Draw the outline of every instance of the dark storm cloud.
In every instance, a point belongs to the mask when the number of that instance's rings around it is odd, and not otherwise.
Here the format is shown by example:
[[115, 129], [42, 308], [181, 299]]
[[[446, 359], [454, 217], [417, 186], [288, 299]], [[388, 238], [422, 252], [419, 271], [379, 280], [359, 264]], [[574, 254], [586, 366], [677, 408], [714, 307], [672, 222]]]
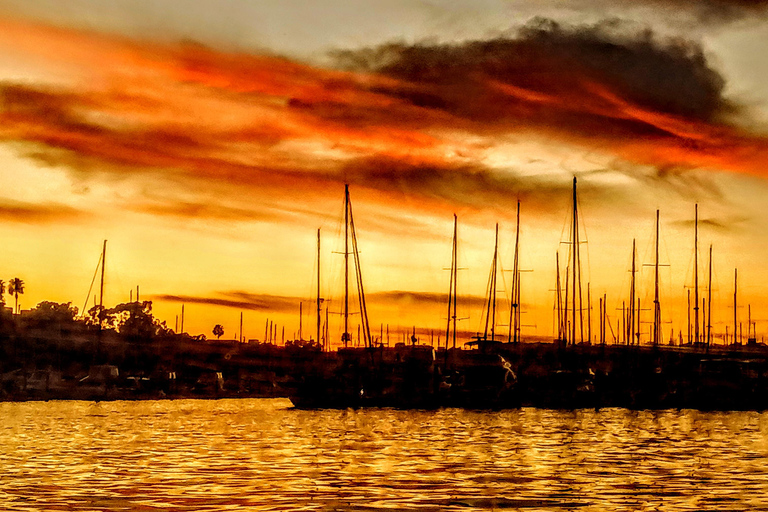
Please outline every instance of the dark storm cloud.
[[[595, 101], [589, 85], [605, 87], [627, 99], [653, 110], [707, 121], [729, 106], [722, 97], [725, 81], [708, 63], [699, 44], [688, 40], [659, 38], [649, 29], [618, 21], [606, 21], [593, 26], [565, 26], [547, 19], [536, 19], [515, 34], [484, 41], [472, 41], [460, 44], [390, 44], [366, 50], [337, 52], [338, 61], [343, 67], [379, 72], [414, 85], [413, 89], [387, 91], [416, 105], [432, 109], [443, 110], [464, 118], [495, 123], [501, 119], [515, 92], [520, 96], [518, 103], [539, 102], [551, 107], [566, 108], [565, 100], [583, 98]], [[519, 89], [504, 89], [506, 85]]]

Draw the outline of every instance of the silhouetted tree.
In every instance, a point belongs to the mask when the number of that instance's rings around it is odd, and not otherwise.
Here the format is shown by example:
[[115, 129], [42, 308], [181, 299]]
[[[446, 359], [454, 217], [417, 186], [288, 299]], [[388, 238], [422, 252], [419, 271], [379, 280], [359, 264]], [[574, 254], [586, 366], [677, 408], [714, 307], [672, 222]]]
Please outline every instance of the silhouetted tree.
[[43, 301], [24, 315], [22, 324], [25, 329], [35, 329], [43, 331], [47, 334], [67, 333], [80, 329], [84, 324], [76, 319], [78, 308], [70, 303], [59, 303], [47, 301]]
[[17, 315], [18, 313], [18, 295], [23, 294], [24, 292], [24, 281], [17, 277], [9, 281], [7, 289], [8, 293], [14, 295], [15, 301], [15, 306], [14, 310]]
[[6, 285], [5, 281], [0, 279], [0, 304], [4, 305], [5, 303], [4, 295], [6, 290]]
[[153, 338], [171, 336], [172, 332], [165, 323], [155, 319], [152, 313], [152, 301], [120, 303], [112, 308], [104, 308], [97, 305], [90, 309], [86, 318], [87, 325], [96, 326], [101, 325], [102, 329], [114, 330], [123, 336], [137, 340], [149, 340]]
[[213, 329], [212, 333], [219, 339], [224, 334], [224, 330], [222, 325], [218, 324], [216, 324]]

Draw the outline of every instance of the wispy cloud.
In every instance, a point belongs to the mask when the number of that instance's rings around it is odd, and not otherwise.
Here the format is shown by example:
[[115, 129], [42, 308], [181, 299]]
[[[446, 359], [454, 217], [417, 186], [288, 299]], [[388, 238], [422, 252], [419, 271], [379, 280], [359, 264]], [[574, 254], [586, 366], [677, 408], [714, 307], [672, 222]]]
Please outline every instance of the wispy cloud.
[[132, 207], [135, 211], [155, 215], [176, 217], [186, 219], [213, 219], [227, 221], [275, 221], [281, 217], [277, 214], [258, 209], [249, 209], [229, 206], [221, 204], [185, 201], [171, 201], [163, 203], [146, 203]]
[[[729, 217], [725, 218], [703, 218], [698, 220], [699, 227], [713, 231], [727, 232], [734, 231], [744, 226], [750, 219], [746, 217]], [[678, 227], [693, 229], [696, 220], [687, 219], [673, 222], [671, 224]]]
[[235, 309], [281, 313], [297, 311], [301, 299], [297, 298], [264, 294], [253, 294], [245, 292], [222, 292], [213, 297], [164, 294], [155, 295], [149, 298], [156, 300], [192, 304], [200, 304], [226, 307]]
[[[376, 292], [366, 295], [367, 299], [374, 303], [420, 306], [436, 306], [445, 305], [447, 308], [448, 298], [448, 294], [425, 292], [395, 290], [391, 291]], [[462, 296], [460, 300], [462, 307], [483, 307], [486, 299], [482, 297], [468, 296]]]
[[[286, 313], [298, 313], [300, 302], [305, 302], [306, 298], [251, 293], [242, 291], [216, 292], [213, 296], [195, 296], [168, 294], [152, 295], [150, 299], [179, 303], [212, 305], [244, 310]], [[366, 294], [366, 298], [371, 304], [386, 305], [439, 306], [446, 304], [448, 299], [447, 294], [413, 291], [394, 290], [377, 292]], [[485, 303], [484, 297], [463, 296], [459, 299], [462, 307], [482, 307]]]
[[66, 205], [55, 203], [29, 203], [7, 200], [0, 200], [0, 219], [9, 222], [17, 222], [31, 224], [44, 224], [78, 219], [85, 214], [77, 209]]

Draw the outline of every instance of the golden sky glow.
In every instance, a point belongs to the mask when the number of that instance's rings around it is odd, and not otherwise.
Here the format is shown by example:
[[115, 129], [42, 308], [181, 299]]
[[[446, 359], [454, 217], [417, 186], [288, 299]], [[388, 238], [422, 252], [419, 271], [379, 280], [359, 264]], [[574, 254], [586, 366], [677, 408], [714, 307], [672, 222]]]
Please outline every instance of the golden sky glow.
[[[187, 332], [209, 335], [215, 322], [233, 337], [243, 310], [246, 337], [263, 339], [265, 320], [274, 320], [291, 338], [298, 329], [299, 302], [308, 313], [314, 293], [316, 228], [321, 228], [323, 289], [332, 318], [331, 337], [339, 340], [343, 184], [350, 183], [372, 325], [443, 331], [453, 213], [460, 217], [460, 285], [467, 332], [481, 329], [481, 305], [491, 261], [494, 223], [500, 222], [502, 267], [512, 268], [515, 203], [522, 203], [521, 250], [525, 336], [551, 336], [556, 250], [565, 258], [571, 179], [577, 175], [587, 244], [583, 269], [596, 299], [606, 293], [614, 329], [622, 300], [626, 300], [631, 243], [636, 238], [641, 264], [651, 263], [655, 209], [662, 212], [662, 308], [666, 331], [684, 329], [686, 286], [692, 284], [694, 203], [700, 203], [700, 262], [703, 287], [710, 242], [714, 248], [713, 316], [717, 333], [730, 321], [734, 267], [743, 275], [741, 304], [750, 304], [759, 330], [768, 327], [766, 228], [768, 90], [755, 86], [768, 70], [738, 56], [755, 51], [740, 34], [762, 33], [768, 25], [763, 2], [713, 1], [706, 10], [694, 2], [649, 0], [626, 5], [584, 0], [565, 8], [558, 2], [489, 2], [482, 8], [468, 2], [429, 9], [393, 1], [371, 4], [370, 12], [351, 12], [339, 2], [325, 1], [330, 24], [325, 29], [282, 4], [235, 2], [222, 14], [211, 0], [182, 3], [120, 2], [97, 10], [88, 0], [79, 0], [59, 15], [22, 2], [0, 1], [0, 231], [5, 241], [0, 267], [26, 281], [25, 308], [47, 299], [83, 305], [104, 238], [108, 240], [106, 303], [125, 302], [136, 285], [172, 328], [184, 302]], [[649, 267], [642, 267], [640, 299], [650, 304]], [[391, 19], [385, 32], [363, 30], [378, 17]], [[358, 33], [337, 24], [341, 14], [358, 23]], [[304, 331], [314, 333], [314, 315], [305, 316]], [[271, 28], [242, 21], [272, 19]]]

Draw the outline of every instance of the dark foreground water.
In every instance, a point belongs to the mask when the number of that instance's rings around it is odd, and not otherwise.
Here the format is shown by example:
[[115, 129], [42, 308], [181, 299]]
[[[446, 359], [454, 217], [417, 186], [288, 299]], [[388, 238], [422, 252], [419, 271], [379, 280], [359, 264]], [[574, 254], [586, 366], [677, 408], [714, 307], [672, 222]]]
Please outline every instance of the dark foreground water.
[[379, 510], [384, 509], [453, 510], [768, 510], [768, 412], [705, 413], [694, 411], [633, 412], [622, 409], [567, 411], [527, 409], [496, 412], [478, 412], [453, 409], [415, 412], [387, 410], [298, 411], [286, 400], [251, 400], [206, 401], [0, 403], [0, 510], [19, 511]]

